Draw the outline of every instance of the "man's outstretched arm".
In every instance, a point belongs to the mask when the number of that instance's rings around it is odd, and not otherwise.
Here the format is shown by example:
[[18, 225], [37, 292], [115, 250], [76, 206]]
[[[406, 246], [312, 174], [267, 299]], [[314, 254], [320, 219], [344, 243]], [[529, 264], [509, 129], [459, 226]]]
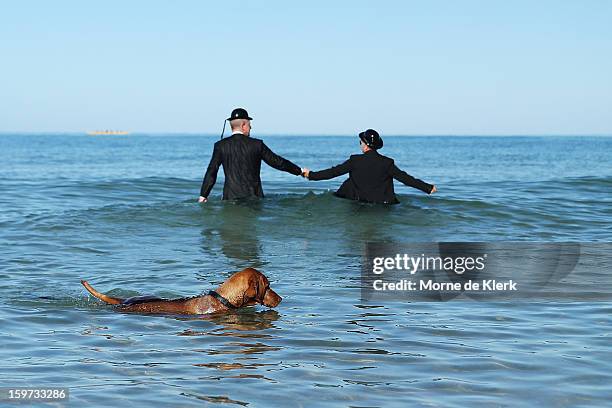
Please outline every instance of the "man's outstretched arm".
[[278, 155], [273, 152], [262, 142], [262, 147], [261, 156], [265, 163], [274, 168], [278, 170], [287, 172], [296, 175], [301, 175], [302, 171], [299, 167], [290, 161]]
[[348, 173], [351, 169], [350, 158], [343, 163], [339, 165], [323, 170], [319, 171], [307, 171], [305, 176], [310, 180], [318, 181], [319, 180], [326, 180], [334, 178], [342, 175]]
[[200, 197], [198, 202], [206, 202], [209, 194], [213, 187], [216, 182], [217, 176], [218, 171], [221, 164], [221, 155], [217, 146], [215, 145], [212, 156], [203, 180], [200, 192]]
[[413, 177], [405, 172], [401, 170], [394, 164], [392, 164], [391, 169], [391, 174], [393, 178], [401, 182], [406, 185], [420, 190], [428, 194], [432, 194], [436, 191], [436, 187], [421, 180]]

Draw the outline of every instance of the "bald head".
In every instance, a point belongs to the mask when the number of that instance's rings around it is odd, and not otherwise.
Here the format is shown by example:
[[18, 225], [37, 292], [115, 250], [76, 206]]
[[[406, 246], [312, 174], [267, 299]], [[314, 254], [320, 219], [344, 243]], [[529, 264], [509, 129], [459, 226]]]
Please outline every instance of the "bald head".
[[250, 120], [246, 119], [235, 119], [230, 121], [230, 124], [232, 132], [239, 132], [247, 136], [249, 135], [251, 127], [250, 122]]
[[236, 119], [230, 121], [230, 124], [232, 131], [236, 131], [240, 130], [243, 125], [249, 120], [246, 119]]

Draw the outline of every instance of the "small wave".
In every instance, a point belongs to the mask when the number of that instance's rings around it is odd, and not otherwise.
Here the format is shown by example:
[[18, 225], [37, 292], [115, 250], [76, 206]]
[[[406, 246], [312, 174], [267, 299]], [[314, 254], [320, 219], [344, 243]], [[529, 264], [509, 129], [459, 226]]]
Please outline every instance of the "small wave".
[[560, 179], [556, 179], [550, 180], [554, 183], [565, 184], [569, 185], [590, 186], [594, 186], [607, 187], [612, 186], [612, 176], [602, 176], [600, 177], [586, 176], [584, 177], [572, 177]]
[[24, 297], [16, 299], [11, 299], [7, 301], [8, 304], [21, 307], [34, 309], [39, 308], [100, 308], [109, 306], [89, 296], [58, 296], [44, 295], [40, 296]]

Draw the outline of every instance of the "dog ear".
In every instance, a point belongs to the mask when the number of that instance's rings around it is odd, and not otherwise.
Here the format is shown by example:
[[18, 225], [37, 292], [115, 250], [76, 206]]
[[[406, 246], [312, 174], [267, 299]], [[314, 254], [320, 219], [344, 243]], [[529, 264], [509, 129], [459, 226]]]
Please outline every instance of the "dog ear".
[[264, 299], [268, 284], [267, 278], [262, 274], [261, 273], [257, 275], [256, 290], [256, 301], [261, 304], [263, 304]]
[[251, 274], [244, 282], [246, 283], [243, 295], [246, 299], [253, 300], [260, 303], [260, 298], [261, 284], [259, 274]]

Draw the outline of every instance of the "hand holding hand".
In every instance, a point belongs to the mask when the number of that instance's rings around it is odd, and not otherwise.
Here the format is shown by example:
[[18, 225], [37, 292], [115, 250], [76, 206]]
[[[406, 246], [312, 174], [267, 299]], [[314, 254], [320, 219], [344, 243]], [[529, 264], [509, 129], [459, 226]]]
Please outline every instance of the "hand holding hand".
[[206, 203], [208, 201], [206, 197], [200, 196], [198, 199], [198, 203]]

